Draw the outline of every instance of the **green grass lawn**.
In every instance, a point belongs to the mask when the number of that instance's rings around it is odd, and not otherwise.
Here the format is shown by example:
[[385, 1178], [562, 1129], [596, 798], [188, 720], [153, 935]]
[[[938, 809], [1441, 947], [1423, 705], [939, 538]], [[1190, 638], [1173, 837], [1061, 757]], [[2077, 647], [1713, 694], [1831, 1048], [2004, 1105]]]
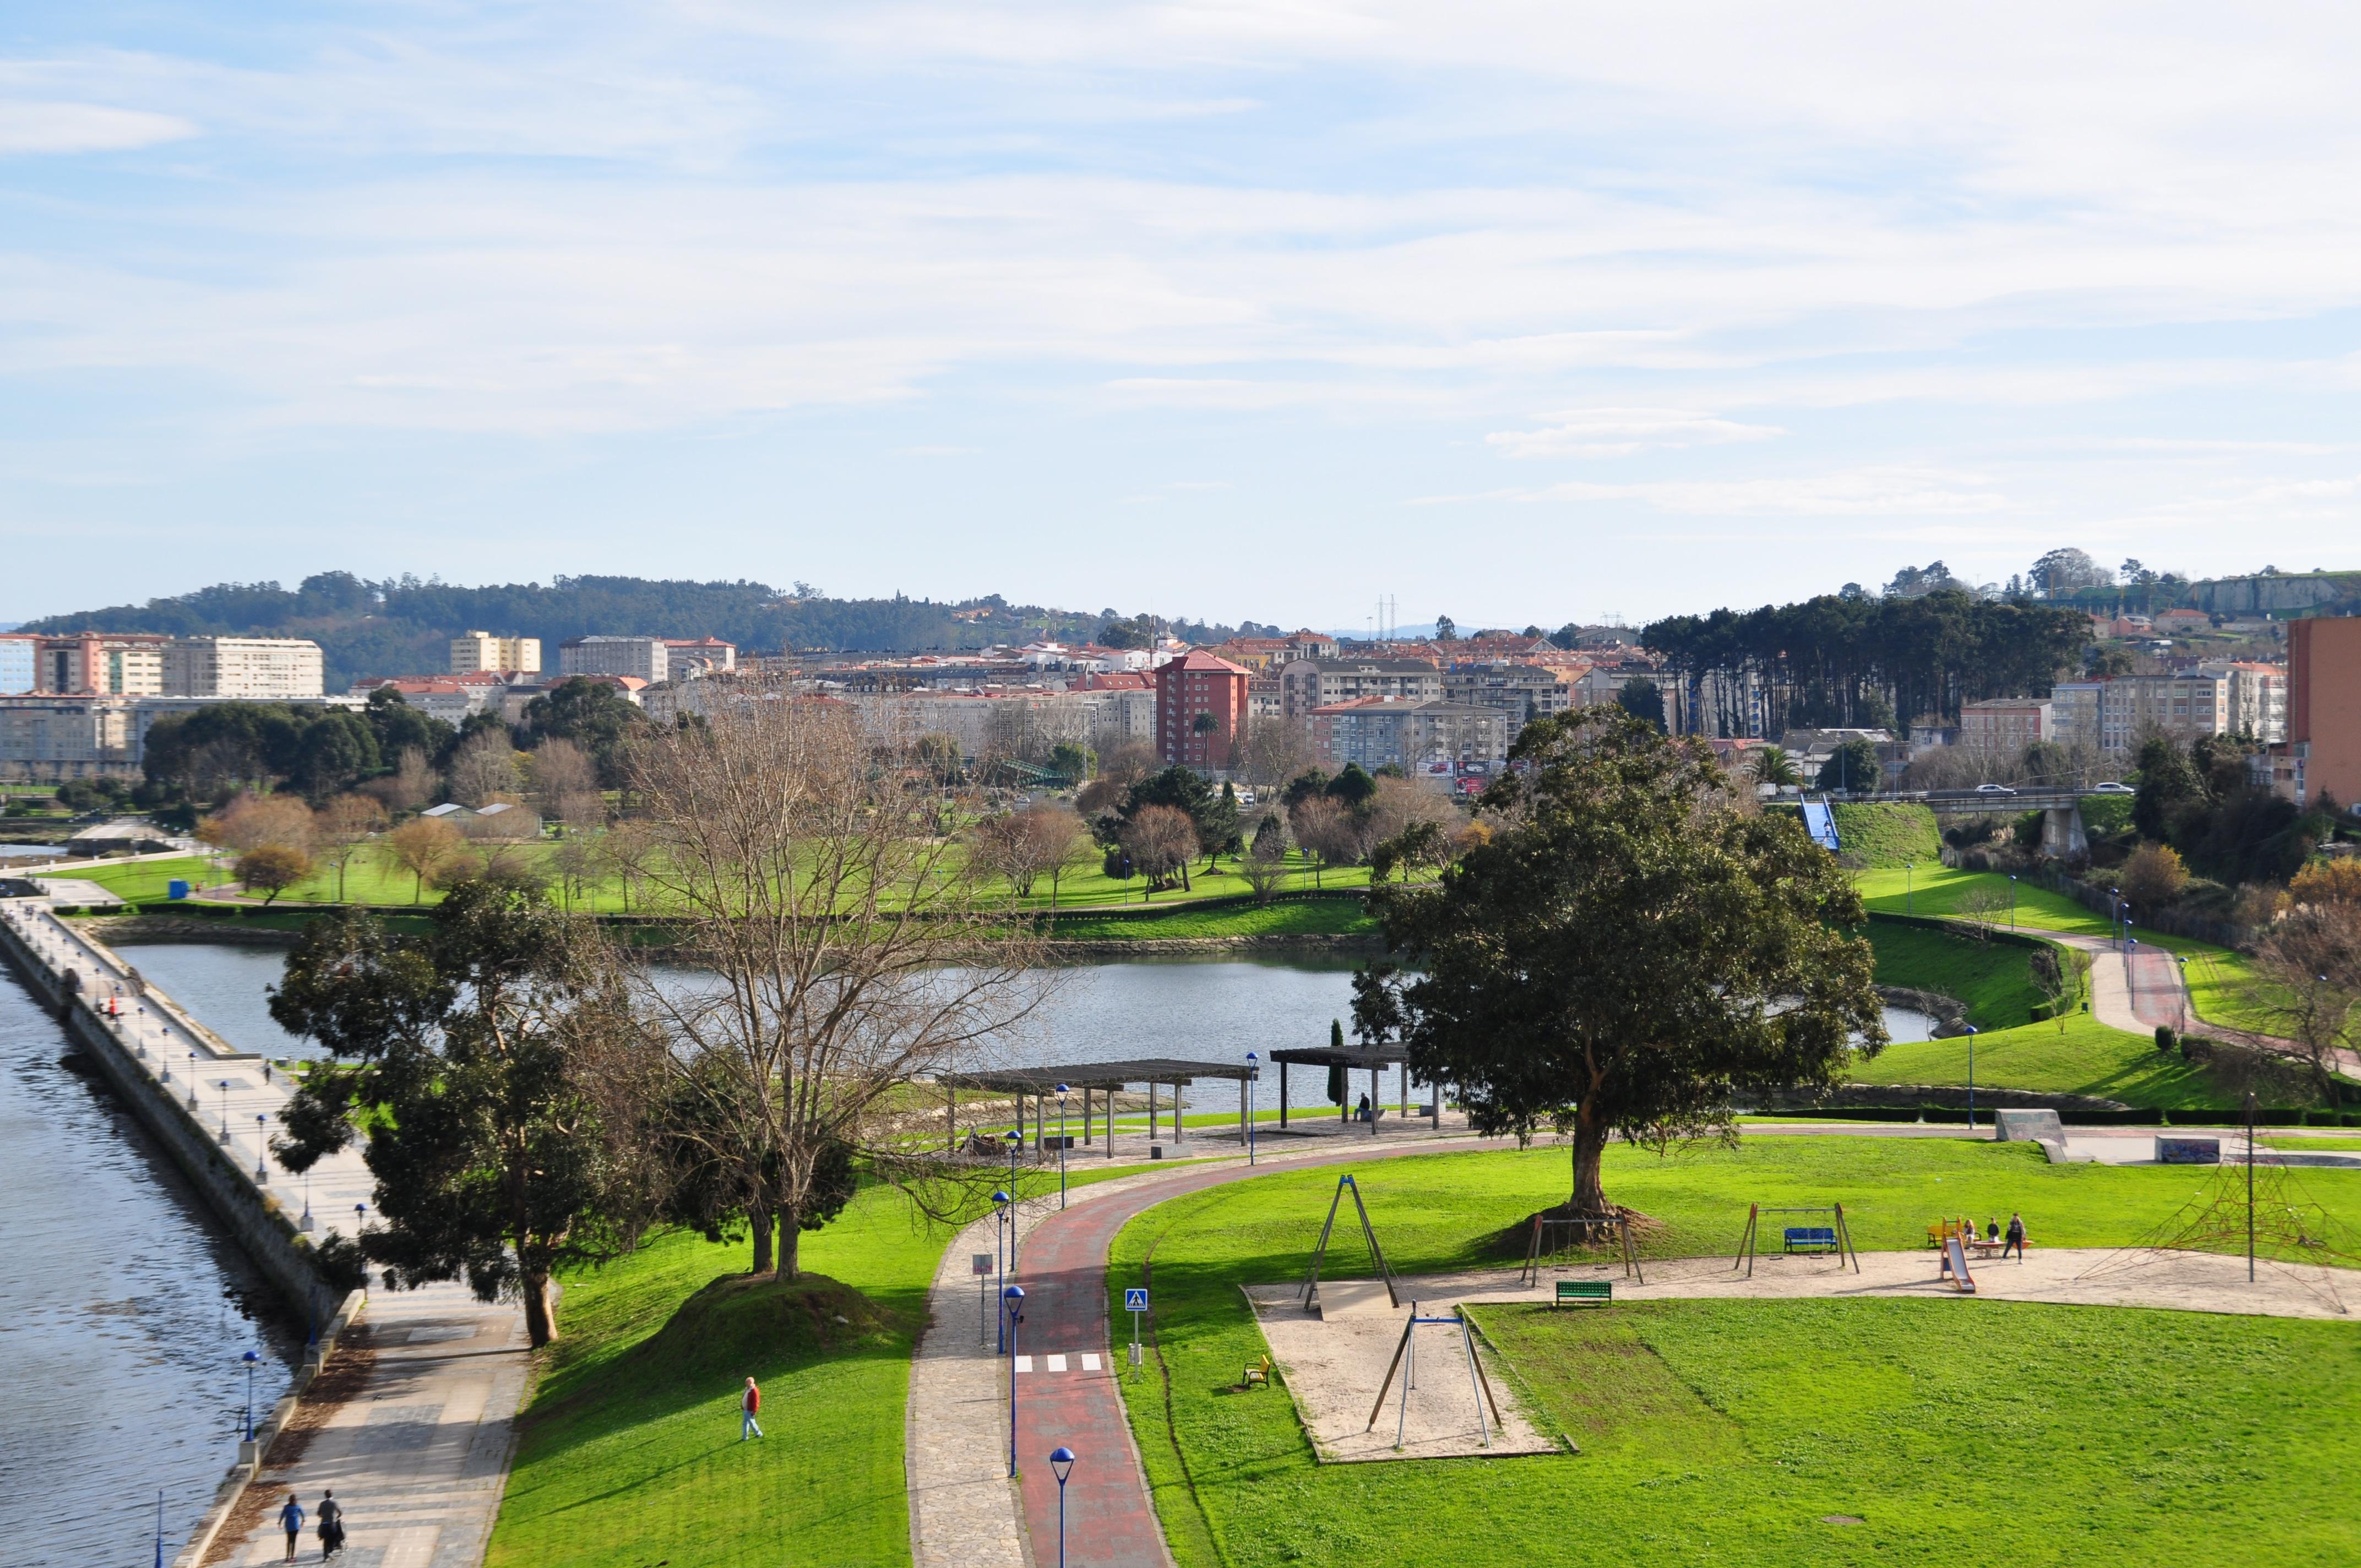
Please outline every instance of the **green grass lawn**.
[[1831, 808], [1843, 855], [1869, 867], [1902, 867], [1905, 862], [1939, 863], [1941, 845], [1938, 825], [1933, 812], [1924, 806], [1903, 802], [1836, 804]]
[[[1560, 1457], [1318, 1466], [1285, 1398], [1230, 1394], [1238, 1368], [1264, 1348], [1237, 1285], [1301, 1277], [1338, 1175], [1334, 1168], [1278, 1174], [1176, 1200], [1133, 1221], [1113, 1246], [1110, 1290], [1146, 1280], [1156, 1292], [1157, 1367], [1124, 1393], [1156, 1499], [1181, 1568], [1314, 1562], [1481, 1568], [1513, 1563], [1835, 1563], [2343, 1561], [2361, 1552], [2361, 1516], [2345, 1502], [2341, 1477], [2355, 1453], [2348, 1415], [2361, 1405], [2361, 1325], [1988, 1302], [1893, 1300], [1675, 1303], [1589, 1315], [1490, 1309], [1480, 1315], [1525, 1390], [1585, 1452]], [[2098, 1245], [2135, 1240], [2190, 1195], [2191, 1173], [2153, 1168], [2050, 1167], [2026, 1145], [1800, 1136], [1756, 1139], [1667, 1159], [1621, 1147], [1609, 1152], [1608, 1192], [1661, 1221], [1651, 1252], [1728, 1251], [1750, 1203], [1842, 1203], [1863, 1248], [1913, 1247], [1937, 1215], [2025, 1212], [2038, 1245]], [[1389, 1262], [1404, 1272], [1496, 1264], [1522, 1215], [1565, 1194], [1563, 1149], [1403, 1158], [1356, 1168]], [[2348, 1222], [2361, 1212], [2361, 1174], [2313, 1172], [2304, 1185]], [[1367, 1274], [1367, 1251], [1348, 1236], [1330, 1252], [1334, 1275]], [[1822, 1526], [1829, 1512], [1862, 1517], [1862, 1526]]]
[[1376, 934], [1378, 926], [1355, 898], [1324, 898], [1276, 903], [1265, 905], [1193, 911], [1181, 905], [1175, 913], [1152, 919], [1060, 916], [1050, 933], [1059, 940], [1161, 940], [1254, 936], [1364, 936]]
[[[802, 1240], [804, 1278], [785, 1287], [744, 1277], [749, 1245], [715, 1245], [690, 1233], [664, 1233], [627, 1256], [566, 1278], [557, 1338], [544, 1354], [486, 1562], [492, 1568], [644, 1568], [660, 1561], [729, 1568], [905, 1563], [910, 1561], [903, 1454], [910, 1353], [926, 1317], [926, 1294], [950, 1231], [927, 1225], [895, 1189], [862, 1190], [836, 1222]], [[741, 1444], [736, 1408], [744, 1376], [763, 1386], [764, 1440]], [[1026, 1170], [1025, 1195], [1055, 1190], [1055, 1170]], [[1072, 1169], [1074, 1188], [1137, 1171]]]
[[1880, 984], [1926, 990], [1956, 998], [1968, 1005], [1970, 1021], [1982, 1029], [2003, 1029], [2030, 1022], [2032, 1006], [2045, 998], [2031, 976], [2032, 951], [2016, 946], [1981, 941], [1971, 935], [1874, 920], [1864, 930], [1876, 953], [1875, 981]]
[[65, 874], [100, 885], [127, 902], [162, 901], [168, 897], [170, 882], [180, 879], [197, 885], [213, 874], [205, 861], [197, 856], [165, 860], [127, 861], [114, 865], [75, 870]]
[[[1977, 1034], [1974, 1044], [1976, 1082], [1982, 1086], [2097, 1096], [2140, 1107], [2219, 1107], [2230, 1102], [2201, 1069], [2174, 1055], [2157, 1052], [2153, 1038], [2111, 1028], [2079, 1012], [2064, 1019]], [[1872, 1059], [1856, 1065], [1849, 1078], [1859, 1083], [1961, 1086], [1968, 1082], [1968, 1038], [1960, 1036], [1948, 1039], [1894, 1043]]]

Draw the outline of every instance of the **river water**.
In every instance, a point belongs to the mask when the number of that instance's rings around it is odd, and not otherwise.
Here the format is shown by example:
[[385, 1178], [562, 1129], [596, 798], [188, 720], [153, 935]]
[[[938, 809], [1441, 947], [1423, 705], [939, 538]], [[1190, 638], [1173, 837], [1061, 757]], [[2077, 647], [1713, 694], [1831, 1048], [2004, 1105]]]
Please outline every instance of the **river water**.
[[[240, 1352], [258, 1347], [265, 1357], [256, 1401], [264, 1409], [280, 1395], [300, 1341], [277, 1321], [267, 1288], [104, 1085], [68, 1069], [65, 1035], [11, 977], [0, 984], [0, 1354], [10, 1397], [0, 1402], [0, 1563], [11, 1568], [149, 1563], [157, 1488], [164, 1488], [167, 1542], [178, 1544], [235, 1454], [236, 1412], [244, 1398]], [[1350, 965], [1211, 960], [1137, 960], [1056, 970], [1034, 1018], [996, 1053], [997, 1065], [1037, 1065], [1158, 1057], [1239, 1064], [1247, 1051], [1326, 1044], [1332, 1019], [1349, 1020]], [[269, 1019], [266, 989], [280, 977], [285, 953], [271, 948], [162, 943], [124, 948], [124, 957], [203, 1024], [239, 1047], [277, 1057], [321, 1054]], [[1290, 1069], [1290, 1099], [1308, 1113], [1325, 1107], [1323, 1069]], [[1235, 1084], [1210, 1080], [1190, 1091], [1191, 1110], [1235, 1112]], [[1925, 1017], [1890, 1009], [1887, 1026], [1895, 1039], [1926, 1038]], [[1277, 1086], [1266, 1066], [1259, 1103], [1275, 1107]]]
[[203, 1511], [235, 1455], [246, 1386], [241, 1353], [261, 1352], [255, 1401], [263, 1411], [284, 1392], [298, 1342], [278, 1325], [276, 1298], [102, 1080], [70, 1070], [66, 1034], [8, 972], [0, 970], [0, 1360], [7, 1396], [0, 1400], [0, 1560], [16, 1568], [151, 1563], [159, 1488], [162, 1489], [168, 1556]]

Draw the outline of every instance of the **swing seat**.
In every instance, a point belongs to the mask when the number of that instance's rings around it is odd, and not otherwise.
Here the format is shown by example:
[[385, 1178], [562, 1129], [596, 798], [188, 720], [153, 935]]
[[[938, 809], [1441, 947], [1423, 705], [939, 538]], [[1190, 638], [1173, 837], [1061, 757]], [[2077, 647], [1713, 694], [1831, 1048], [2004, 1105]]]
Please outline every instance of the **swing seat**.
[[1555, 1282], [1554, 1305], [1559, 1307], [1573, 1307], [1580, 1309], [1609, 1307], [1612, 1303], [1613, 1282], [1609, 1280], [1579, 1280], [1563, 1279]]
[[1784, 1229], [1784, 1250], [1788, 1253], [1834, 1253], [1839, 1250], [1837, 1234], [1833, 1227], [1790, 1226]]

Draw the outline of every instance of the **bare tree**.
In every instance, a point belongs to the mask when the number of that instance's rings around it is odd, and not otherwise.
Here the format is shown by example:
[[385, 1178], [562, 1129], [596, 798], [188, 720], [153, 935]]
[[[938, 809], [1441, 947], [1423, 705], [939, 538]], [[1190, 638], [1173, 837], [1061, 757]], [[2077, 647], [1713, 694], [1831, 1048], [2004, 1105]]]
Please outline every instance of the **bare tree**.
[[1264, 817], [1263, 824], [1252, 837], [1246, 853], [1235, 858], [1235, 866], [1258, 902], [1266, 904], [1284, 883], [1289, 872], [1286, 834], [1278, 828], [1278, 818], [1275, 815]]
[[350, 793], [334, 797], [314, 813], [314, 838], [319, 846], [318, 857], [335, 870], [338, 903], [345, 902], [346, 867], [373, 834], [384, 828], [387, 821], [386, 810], [376, 799]]
[[2299, 905], [2273, 925], [2256, 950], [2257, 979], [2250, 988], [2251, 999], [2279, 1036], [2290, 1042], [2325, 1102], [2334, 1106], [2341, 1100], [2336, 1075], [2353, 1071], [2353, 1054], [2361, 1048], [2361, 905], [2340, 901]]
[[393, 773], [367, 782], [361, 788], [383, 803], [389, 812], [399, 813], [415, 810], [434, 801], [442, 792], [442, 781], [422, 749], [413, 747], [403, 750]]
[[484, 729], [467, 740], [453, 759], [449, 782], [453, 799], [473, 807], [497, 800], [516, 798], [522, 784], [514, 751], [504, 730]]
[[665, 734], [635, 751], [631, 763], [647, 848], [635, 863], [678, 927], [688, 958], [718, 978], [713, 988], [639, 987], [673, 1036], [675, 1090], [693, 1107], [681, 1133], [706, 1163], [727, 1171], [752, 1222], [757, 1272], [774, 1266], [781, 1278], [796, 1274], [800, 1229], [824, 1216], [829, 1187], [845, 1158], [923, 1194], [931, 1166], [915, 1157], [899, 1122], [913, 1080], [960, 1068], [1029, 1014], [1046, 981], [1032, 941], [1007, 937], [1007, 912], [990, 906], [961, 846], [938, 831], [940, 782], [906, 747], [871, 744], [848, 709], [776, 693], [708, 714], [706, 726]]
[[566, 817], [569, 803], [585, 795], [597, 797], [599, 783], [594, 759], [564, 736], [544, 738], [538, 748], [524, 757], [531, 774], [533, 798], [545, 815], [555, 817]]
[[1143, 900], [1154, 893], [1174, 885], [1189, 888], [1188, 863], [1199, 850], [1197, 830], [1186, 813], [1170, 806], [1148, 805], [1137, 811], [1121, 834], [1121, 845], [1135, 867], [1148, 879]]
[[1347, 807], [1327, 795], [1311, 795], [1301, 801], [1289, 812], [1290, 825], [1298, 846], [1312, 860], [1316, 888], [1321, 885], [1321, 872], [1324, 867], [1357, 860], [1359, 834]]
[[1036, 808], [1042, 817], [1038, 829], [1049, 850], [1043, 867], [1051, 885], [1051, 913], [1056, 911], [1060, 884], [1064, 875], [1100, 862], [1100, 852], [1082, 817], [1070, 811], [1046, 806]]
[[241, 854], [267, 846], [292, 850], [308, 855], [313, 845], [316, 828], [313, 812], [295, 795], [239, 794], [220, 812], [199, 820], [196, 836], [209, 843]]
[[1301, 720], [1269, 718], [1249, 721], [1238, 744], [1239, 768], [1247, 782], [1258, 787], [1275, 787], [1315, 766], [1319, 759], [1308, 730]]
[[463, 835], [440, 817], [417, 817], [395, 829], [385, 838], [386, 851], [395, 864], [414, 876], [413, 904], [422, 901], [423, 885], [459, 858], [467, 848]]

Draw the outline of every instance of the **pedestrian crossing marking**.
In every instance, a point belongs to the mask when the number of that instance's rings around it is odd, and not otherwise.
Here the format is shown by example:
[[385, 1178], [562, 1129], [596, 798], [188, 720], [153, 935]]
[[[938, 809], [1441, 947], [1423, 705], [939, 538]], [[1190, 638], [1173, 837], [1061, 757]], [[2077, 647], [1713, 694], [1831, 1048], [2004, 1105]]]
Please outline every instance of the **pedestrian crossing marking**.
[[1093, 1353], [1085, 1353], [1081, 1357], [1082, 1372], [1096, 1372], [1102, 1370], [1102, 1361], [1100, 1356]]
[[1031, 1355], [1021, 1354], [1015, 1357], [1016, 1371], [1020, 1374], [1031, 1373], [1034, 1369], [1033, 1363], [1034, 1359]]
[[1068, 1370], [1067, 1358], [1064, 1354], [1051, 1354], [1047, 1357], [1047, 1370], [1050, 1372], [1063, 1372]]

